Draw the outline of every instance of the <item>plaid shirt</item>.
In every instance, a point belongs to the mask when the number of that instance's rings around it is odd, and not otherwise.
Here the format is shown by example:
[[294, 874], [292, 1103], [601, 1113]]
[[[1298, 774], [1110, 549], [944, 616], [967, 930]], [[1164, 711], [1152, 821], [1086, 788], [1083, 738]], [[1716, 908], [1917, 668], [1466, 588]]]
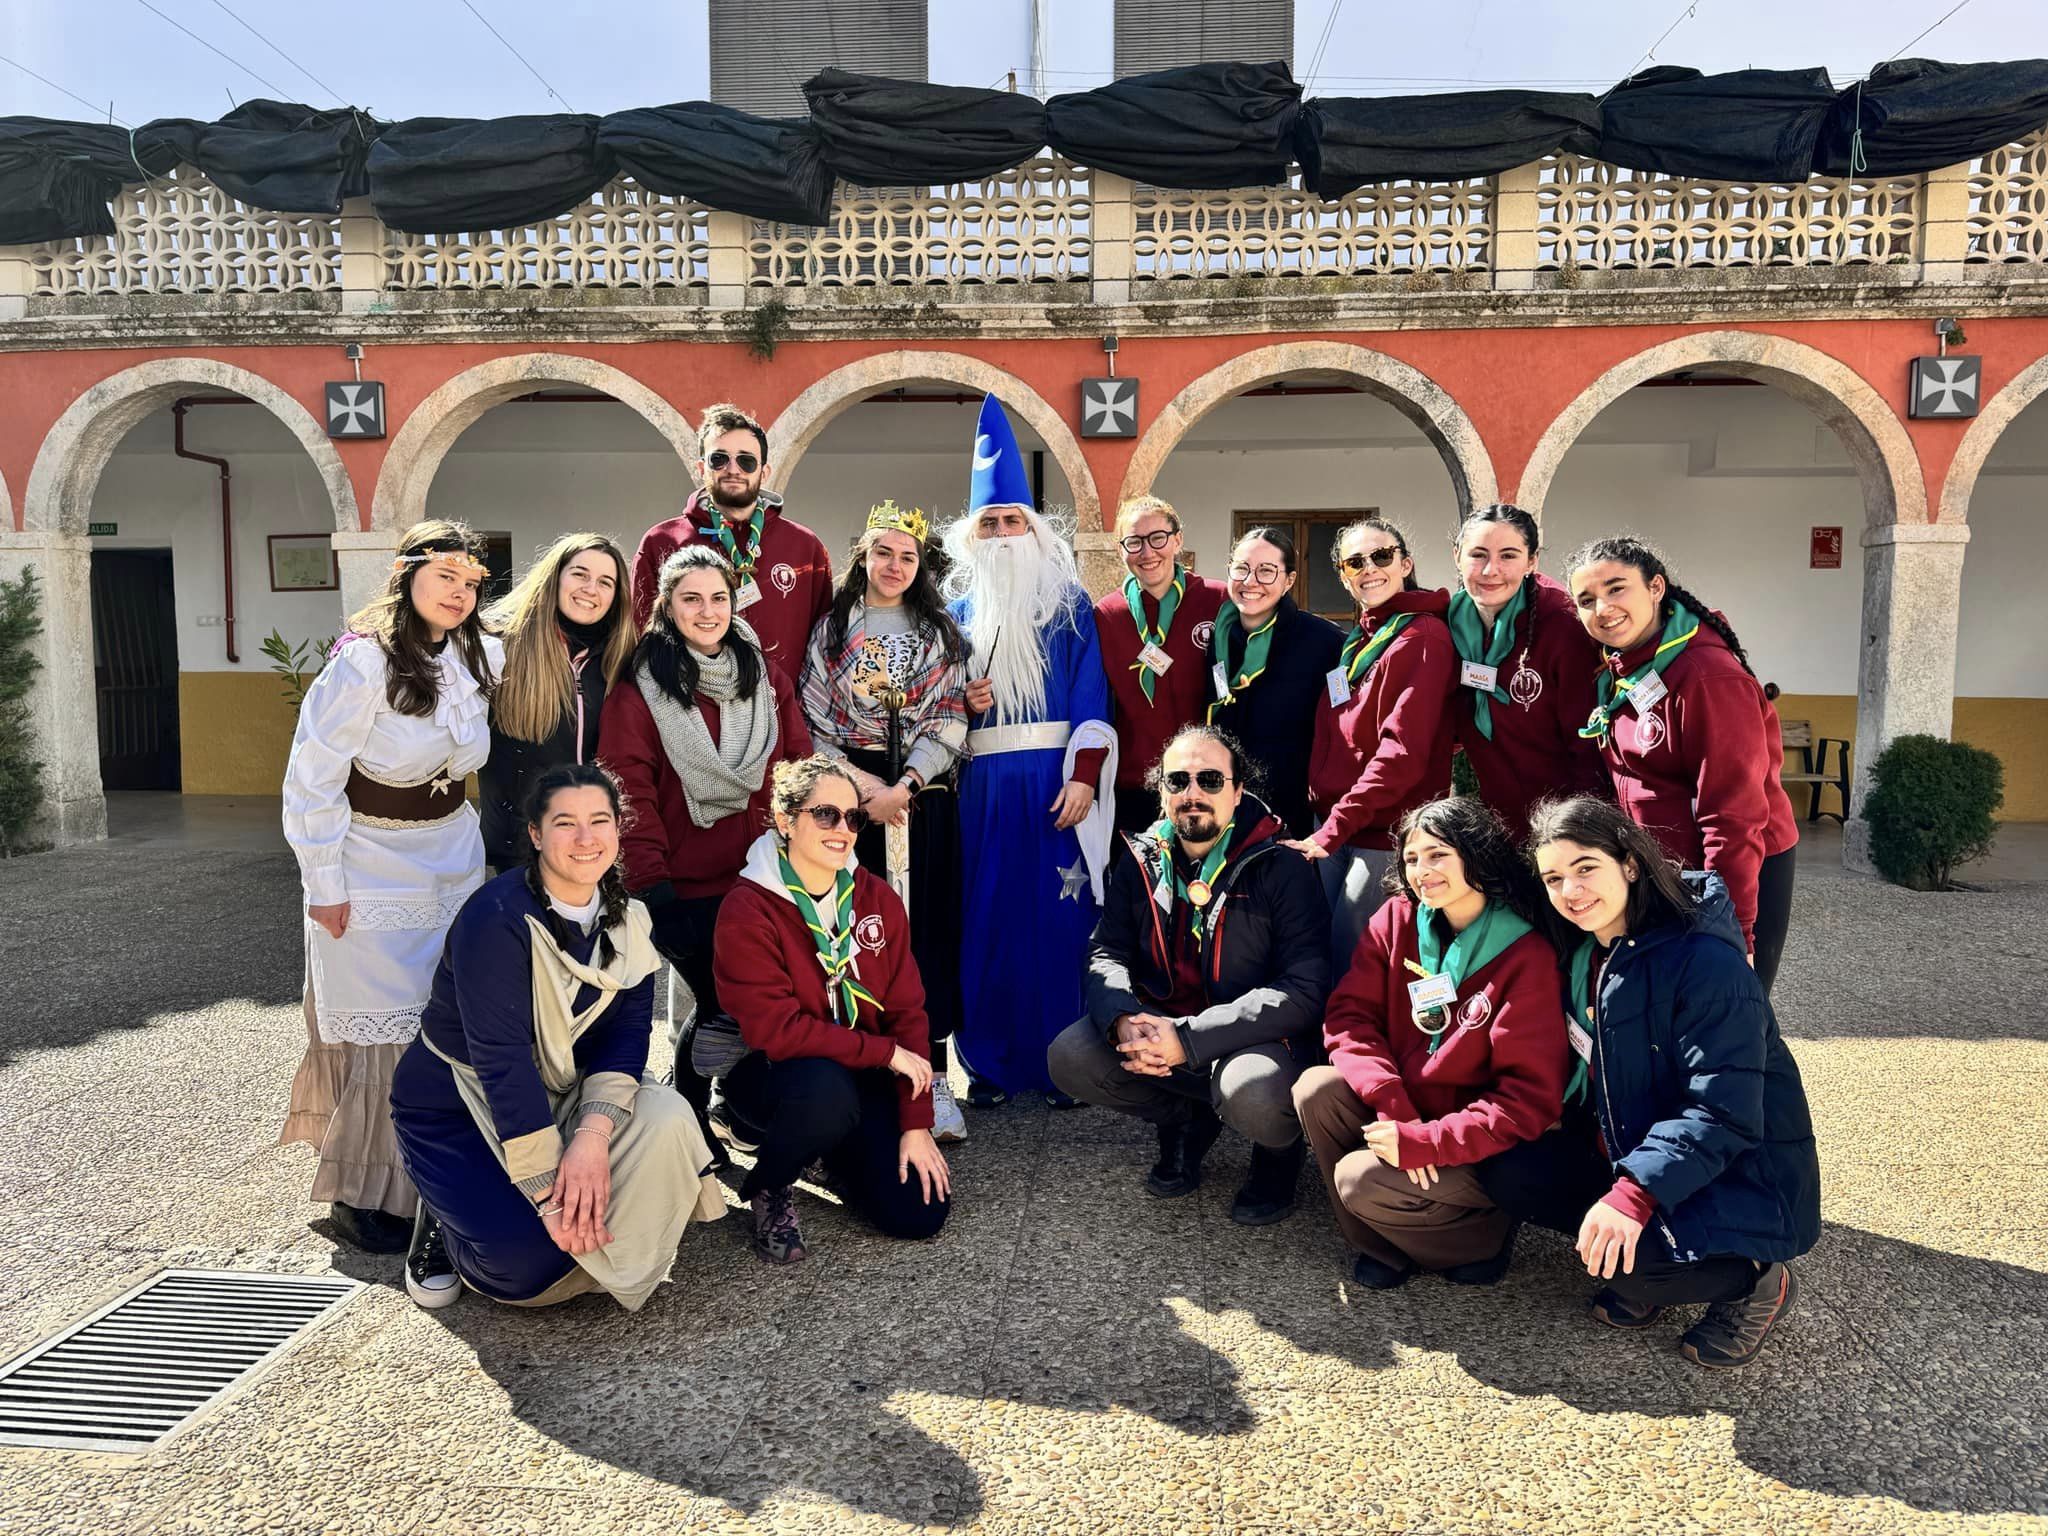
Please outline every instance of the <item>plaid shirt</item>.
[[[866, 649], [864, 609], [857, 605], [849, 616], [846, 646], [835, 661], [825, 655], [829, 617], [817, 622], [807, 647], [801, 683], [801, 702], [818, 748], [836, 756], [851, 750], [885, 752], [888, 742], [888, 712], [870, 697], [870, 684], [889, 681], [884, 658]], [[943, 638], [937, 632], [920, 631], [918, 656], [905, 683], [906, 699], [901, 715], [906, 767], [927, 784], [949, 772], [963, 751], [968, 725], [965, 698], [966, 666], [945, 661]]]

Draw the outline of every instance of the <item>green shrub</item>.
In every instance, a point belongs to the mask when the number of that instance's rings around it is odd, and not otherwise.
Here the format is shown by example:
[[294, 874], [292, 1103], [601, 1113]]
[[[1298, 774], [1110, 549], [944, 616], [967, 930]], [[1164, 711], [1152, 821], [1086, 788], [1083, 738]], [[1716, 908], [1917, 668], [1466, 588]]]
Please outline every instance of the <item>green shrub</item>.
[[1451, 793], [1460, 796], [1478, 796], [1480, 792], [1477, 776], [1469, 759], [1461, 747], [1453, 751]]
[[0, 852], [26, 848], [31, 842], [28, 832], [44, 799], [43, 764], [32, 754], [33, 736], [28, 694], [40, 662], [31, 645], [42, 628], [34, 570], [26, 567], [15, 583], [0, 582]]
[[283, 695], [296, 714], [303, 702], [306, 692], [325, 665], [336, 637], [331, 636], [316, 643], [303, 640], [294, 645], [286, 641], [276, 628], [260, 642], [260, 648], [270, 663], [270, 669], [280, 680]]
[[1993, 814], [2003, 800], [2003, 765], [1993, 753], [1921, 733], [1895, 738], [1872, 765], [1874, 784], [1865, 804], [1873, 863], [1891, 881], [1920, 890], [1949, 889], [1954, 869], [1991, 851], [1997, 830]]

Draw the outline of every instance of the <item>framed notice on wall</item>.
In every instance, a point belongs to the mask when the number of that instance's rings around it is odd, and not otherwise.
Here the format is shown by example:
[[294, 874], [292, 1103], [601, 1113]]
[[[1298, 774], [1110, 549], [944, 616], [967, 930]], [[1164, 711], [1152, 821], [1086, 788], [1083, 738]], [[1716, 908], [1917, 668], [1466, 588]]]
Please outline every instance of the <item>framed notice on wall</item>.
[[1810, 530], [1810, 569], [1840, 569], [1842, 564], [1843, 540], [1843, 528], [1813, 526]]
[[339, 591], [338, 561], [327, 533], [310, 534], [273, 534], [268, 536], [268, 559], [271, 591], [278, 592]]

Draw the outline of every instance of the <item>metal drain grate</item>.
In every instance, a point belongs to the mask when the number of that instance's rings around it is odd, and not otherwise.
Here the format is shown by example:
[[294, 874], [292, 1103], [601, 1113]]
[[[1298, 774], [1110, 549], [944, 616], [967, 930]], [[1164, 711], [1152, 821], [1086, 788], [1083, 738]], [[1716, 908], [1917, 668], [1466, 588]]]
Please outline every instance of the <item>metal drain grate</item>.
[[153, 1445], [292, 1343], [309, 1326], [363, 1288], [358, 1282], [329, 1276], [300, 1276], [180, 1269], [161, 1273], [0, 1368], [0, 1444], [135, 1452]]

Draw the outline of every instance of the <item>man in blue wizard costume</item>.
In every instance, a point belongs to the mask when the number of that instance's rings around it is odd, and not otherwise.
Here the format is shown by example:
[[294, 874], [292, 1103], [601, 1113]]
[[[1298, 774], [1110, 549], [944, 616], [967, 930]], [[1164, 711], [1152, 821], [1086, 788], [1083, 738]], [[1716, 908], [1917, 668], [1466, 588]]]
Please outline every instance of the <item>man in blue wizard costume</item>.
[[1083, 971], [1111, 850], [1117, 746], [1090, 598], [1080, 584], [1072, 547], [1033, 505], [1025, 463], [1001, 404], [991, 394], [983, 401], [974, 443], [967, 514], [947, 531], [952, 612], [970, 642], [968, 759], [960, 800], [964, 934], [960, 964], [964, 1011], [955, 1042], [970, 1074], [970, 1104], [989, 1108], [1022, 1089], [1045, 1092], [1056, 1105], [1073, 1103], [1053, 1089], [1046, 1067], [1046, 1047], [1082, 1010]]

